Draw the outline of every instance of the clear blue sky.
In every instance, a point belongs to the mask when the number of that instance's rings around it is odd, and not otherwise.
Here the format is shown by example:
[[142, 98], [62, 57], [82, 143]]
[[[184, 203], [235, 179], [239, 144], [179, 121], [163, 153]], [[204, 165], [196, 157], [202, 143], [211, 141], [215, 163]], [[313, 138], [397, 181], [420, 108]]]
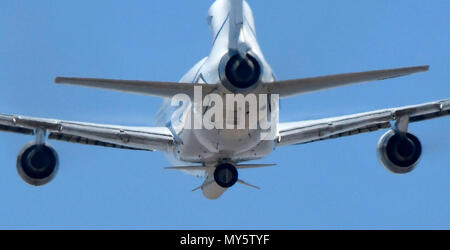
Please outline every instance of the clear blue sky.
[[[424, 153], [420, 166], [409, 175], [398, 176], [388, 173], [376, 160], [377, 141], [384, 131], [299, 146], [279, 148], [269, 157], [258, 162], [279, 164], [275, 168], [241, 171], [242, 178], [263, 188], [260, 192], [237, 184], [217, 201], [206, 200], [200, 192], [189, 192], [203, 181], [182, 173], [162, 170], [168, 163], [161, 153], [124, 151], [57, 142], [51, 142], [60, 154], [60, 170], [54, 181], [41, 188], [28, 187], [17, 175], [15, 164], [17, 153], [32, 137], [4, 133], [0, 134], [0, 226], [43, 228], [162, 228], [166, 229], [249, 228], [415, 228], [426, 225], [432, 228], [450, 228], [450, 117], [410, 125], [410, 129], [423, 141]], [[211, 44], [211, 34], [206, 24], [207, 11], [212, 1], [57, 1], [7, 0], [0, 3], [0, 113], [128, 125], [151, 125], [162, 100], [158, 98], [52, 84], [53, 78], [58, 75], [131, 79], [177, 81], [196, 62], [208, 54]], [[258, 38], [267, 59], [281, 79], [427, 64], [431, 64], [431, 70], [424, 74], [295, 97], [282, 102], [281, 121], [311, 119], [450, 98], [450, 0], [310, 1], [272, 1], [248, 0], [255, 13]]]

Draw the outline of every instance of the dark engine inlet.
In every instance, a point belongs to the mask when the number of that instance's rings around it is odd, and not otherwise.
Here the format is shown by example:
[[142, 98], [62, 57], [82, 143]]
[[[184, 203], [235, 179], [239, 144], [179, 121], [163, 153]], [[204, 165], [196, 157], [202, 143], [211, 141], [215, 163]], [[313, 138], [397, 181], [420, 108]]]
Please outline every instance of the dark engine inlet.
[[220, 163], [216, 168], [214, 172], [214, 179], [218, 185], [224, 188], [228, 188], [232, 186], [237, 182], [238, 178], [238, 172], [235, 166], [229, 163]]
[[27, 183], [31, 185], [38, 186], [44, 185], [51, 181], [56, 174], [58, 167], [58, 156], [56, 152], [53, 148], [48, 145], [40, 145], [33, 143], [24, 147], [17, 157], [17, 170], [21, 178]]
[[[255, 86], [258, 82], [260, 78], [261, 72], [261, 68], [260, 64], [256, 58], [251, 55], [247, 53], [244, 57], [237, 53], [230, 57], [229, 58], [225, 66], [221, 75], [222, 80], [227, 88], [234, 92], [239, 92], [243, 90], [248, 90]], [[227, 78], [223, 80], [223, 74]], [[225, 59], [229, 57], [228, 56], [227, 55]]]

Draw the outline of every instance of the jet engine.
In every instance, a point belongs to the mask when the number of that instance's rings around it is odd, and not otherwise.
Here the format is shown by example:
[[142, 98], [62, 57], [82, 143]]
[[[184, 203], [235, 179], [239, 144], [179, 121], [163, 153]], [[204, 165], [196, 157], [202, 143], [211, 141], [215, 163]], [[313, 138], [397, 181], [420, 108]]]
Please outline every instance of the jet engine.
[[48, 144], [44, 144], [30, 143], [23, 148], [19, 154], [17, 158], [17, 170], [21, 178], [27, 183], [34, 186], [41, 186], [46, 184], [50, 182], [55, 176], [57, 172], [58, 168], [58, 156], [55, 150]]
[[201, 188], [205, 197], [212, 200], [219, 198], [226, 190], [234, 185], [238, 180], [238, 172], [237, 167], [230, 163], [219, 163], [215, 168], [212, 178], [210, 177], [207, 178]]
[[249, 53], [242, 55], [236, 52], [231, 52], [223, 57], [221, 61], [219, 76], [221, 80], [225, 87], [231, 91], [237, 93], [246, 92], [256, 87], [259, 80], [261, 76], [261, 65], [257, 59]]
[[216, 183], [220, 186], [224, 188], [228, 188], [234, 185], [238, 180], [238, 173], [237, 168], [233, 165], [229, 163], [222, 163], [215, 167], [216, 168], [214, 172], [214, 179]]
[[385, 168], [391, 172], [397, 174], [405, 174], [411, 172], [417, 165], [419, 161], [422, 151], [422, 147], [420, 142], [418, 138], [414, 135], [410, 133], [406, 132], [402, 133], [390, 130], [381, 137], [379, 141], [377, 151], [379, 159]]

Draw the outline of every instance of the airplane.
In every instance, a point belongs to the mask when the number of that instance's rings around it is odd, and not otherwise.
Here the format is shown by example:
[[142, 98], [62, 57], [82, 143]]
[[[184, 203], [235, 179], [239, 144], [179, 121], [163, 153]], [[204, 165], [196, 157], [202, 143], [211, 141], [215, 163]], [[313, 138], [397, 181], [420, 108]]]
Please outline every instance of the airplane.
[[[58, 154], [46, 139], [89, 145], [131, 150], [158, 151], [164, 153], [173, 166], [167, 168], [204, 176], [203, 184], [192, 191], [201, 190], [206, 198], [213, 200], [221, 197], [224, 192], [238, 183], [254, 188], [259, 188], [239, 178], [238, 170], [273, 166], [273, 164], [251, 164], [247, 162], [264, 158], [280, 146], [297, 145], [386, 129], [386, 133], [380, 138], [377, 150], [379, 160], [386, 169], [395, 174], [407, 174], [417, 166], [422, 153], [422, 146], [419, 139], [407, 130], [409, 123], [450, 115], [450, 99], [410, 106], [391, 108], [369, 112], [329, 118], [285, 123], [278, 122], [279, 110], [276, 100], [348, 85], [393, 78], [426, 71], [430, 66], [419, 66], [287, 80], [278, 80], [263, 54], [256, 37], [254, 15], [246, 0], [216, 0], [209, 9], [208, 21], [214, 37], [210, 54], [192, 67], [179, 82], [141, 81], [64, 77], [55, 77], [55, 83], [97, 88], [164, 98], [164, 103], [157, 117], [156, 127], [139, 127], [99, 124], [0, 114], [0, 130], [35, 136], [35, 140], [27, 145], [19, 152], [16, 163], [18, 174], [28, 184], [38, 186], [47, 184], [54, 178], [58, 170]], [[215, 112], [214, 120], [222, 120], [225, 116], [227, 125], [245, 124], [243, 128], [235, 127], [194, 128], [186, 125], [203, 119], [196, 119], [196, 115], [206, 114], [213, 109], [212, 103], [205, 105], [206, 96], [223, 98], [230, 95], [269, 97], [261, 109], [267, 113], [275, 123], [264, 138], [263, 134], [269, 129], [260, 127], [250, 128], [250, 101], [237, 112], [233, 103], [231, 111], [227, 107], [223, 109], [222, 117]], [[179, 95], [190, 98], [182, 105], [174, 105], [173, 97]], [[199, 89], [201, 102], [195, 101]], [[259, 104], [264, 103], [263, 98], [258, 100]]]

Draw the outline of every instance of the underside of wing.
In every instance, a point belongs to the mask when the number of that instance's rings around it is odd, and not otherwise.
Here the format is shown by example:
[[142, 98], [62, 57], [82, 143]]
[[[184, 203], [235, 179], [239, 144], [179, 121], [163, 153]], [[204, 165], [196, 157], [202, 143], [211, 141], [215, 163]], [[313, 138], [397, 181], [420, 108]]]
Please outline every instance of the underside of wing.
[[4, 115], [0, 114], [0, 131], [17, 133], [35, 136], [35, 140], [25, 145], [18, 154], [16, 164], [17, 170], [20, 177], [27, 183], [34, 186], [41, 186], [50, 182], [57, 175], [59, 164], [59, 157], [57, 152], [51, 145], [46, 142], [45, 138], [48, 132], [48, 138], [51, 139], [81, 144], [114, 148], [131, 150], [160, 151], [168, 151], [172, 149], [174, 139], [172, 134], [168, 128], [164, 127], [133, 127], [99, 124], [67, 121], [52, 119], [29, 117], [14, 115]]
[[308, 78], [290, 80], [267, 83], [266, 86], [269, 93], [275, 94], [279, 94], [281, 98], [293, 96], [323, 90], [354, 84], [379, 80], [383, 80], [407, 75], [427, 71], [430, 66], [418, 66], [412, 67], [401, 68], [382, 70], [354, 73], [342, 74]]
[[80, 144], [88, 145], [105, 147], [122, 149], [133, 150], [153, 151], [153, 150], [124, 146], [119, 144], [104, 142], [105, 141], [91, 139], [84, 137], [67, 134], [61, 133], [53, 132], [48, 135], [48, 138], [52, 140], [56, 140], [73, 143]]
[[33, 135], [38, 131], [44, 131], [49, 133], [49, 139], [64, 141], [68, 142], [99, 146], [134, 150], [165, 151], [169, 149], [173, 143], [173, 136], [169, 129], [164, 127], [134, 127], [107, 125], [101, 124], [87, 123], [50, 119], [29, 117], [13, 115], [0, 115], [0, 131], [10, 132]]
[[423, 104], [389, 109], [338, 117], [307, 121], [287, 123], [280, 123], [279, 128], [279, 137], [277, 143], [278, 146], [301, 144], [322, 140], [335, 138], [379, 130], [391, 127], [391, 121], [398, 121], [402, 118], [407, 118], [407, 122], [417, 122], [429, 119], [450, 115], [450, 100], [445, 100]]

